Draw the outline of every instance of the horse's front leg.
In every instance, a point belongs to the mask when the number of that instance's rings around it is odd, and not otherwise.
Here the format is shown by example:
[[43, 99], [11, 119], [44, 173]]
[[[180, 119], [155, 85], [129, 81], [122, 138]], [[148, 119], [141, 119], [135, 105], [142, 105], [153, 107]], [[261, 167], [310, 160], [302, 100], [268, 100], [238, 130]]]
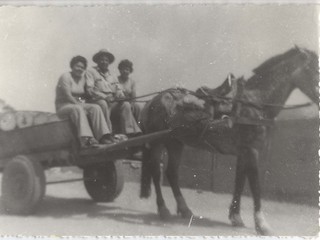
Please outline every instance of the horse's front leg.
[[248, 164], [247, 165], [247, 174], [251, 191], [252, 193], [254, 204], [254, 213], [255, 227], [258, 234], [263, 235], [271, 235], [271, 229], [269, 225], [265, 219], [264, 216], [263, 212], [261, 210], [261, 188], [259, 179], [259, 175], [258, 162], [259, 154], [258, 150], [257, 150], [253, 148], [248, 148], [247, 153]]
[[165, 201], [164, 201], [161, 189], [161, 160], [162, 150], [163, 148], [161, 144], [154, 144], [151, 146], [150, 153], [150, 159], [151, 157], [150, 166], [151, 172], [156, 194], [156, 201], [158, 209], [158, 213], [161, 219], [164, 220], [168, 220], [171, 216], [170, 212], [166, 206]]
[[233, 226], [239, 227], [243, 227], [244, 225], [243, 221], [240, 214], [240, 208], [241, 194], [242, 194], [245, 183], [246, 177], [246, 164], [243, 152], [241, 151], [237, 159], [236, 171], [235, 180], [235, 185], [232, 202], [229, 211], [229, 219], [231, 222]]
[[168, 152], [168, 162], [166, 172], [166, 174], [172, 190], [177, 203], [177, 212], [179, 215], [180, 213], [183, 218], [190, 218], [193, 214], [191, 210], [189, 209], [183, 196], [180, 189], [178, 181], [179, 181], [179, 166], [181, 161], [181, 157], [183, 149], [183, 144], [176, 140], [172, 140], [166, 143], [166, 147]]

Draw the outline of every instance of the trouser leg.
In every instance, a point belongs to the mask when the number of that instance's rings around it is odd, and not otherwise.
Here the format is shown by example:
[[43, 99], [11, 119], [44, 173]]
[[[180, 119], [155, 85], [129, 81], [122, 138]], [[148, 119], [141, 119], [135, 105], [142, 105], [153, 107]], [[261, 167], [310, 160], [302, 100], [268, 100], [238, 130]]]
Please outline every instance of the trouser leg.
[[87, 113], [89, 118], [91, 122], [92, 127], [92, 131], [94, 135], [97, 140], [100, 140], [103, 135], [111, 133], [111, 132], [107, 124], [103, 113], [102, 110], [99, 105], [95, 104], [90, 104], [87, 103], [83, 104], [83, 107]]
[[120, 120], [120, 129], [121, 133], [127, 134], [136, 133], [140, 133], [141, 131], [132, 113], [131, 106], [132, 105], [128, 102], [122, 102], [120, 103], [116, 103], [111, 105], [111, 110], [112, 114], [119, 114]]
[[86, 115], [86, 111], [84, 109], [81, 105], [73, 104], [68, 104], [61, 107], [61, 108], [57, 110], [57, 115], [62, 118], [66, 117], [70, 119], [75, 124], [77, 131], [79, 137], [93, 137], [93, 133], [92, 132]]
[[143, 107], [143, 105], [136, 102], [132, 102], [131, 104], [132, 108], [132, 111], [135, 119], [138, 124], [139, 124], [141, 120], [140, 121], [141, 116], [141, 112]]
[[111, 119], [111, 108], [110, 104], [109, 104], [104, 100], [98, 100], [91, 103], [93, 103], [98, 104], [100, 107], [102, 111], [107, 125], [109, 130], [110, 130], [111, 133], [113, 131]]

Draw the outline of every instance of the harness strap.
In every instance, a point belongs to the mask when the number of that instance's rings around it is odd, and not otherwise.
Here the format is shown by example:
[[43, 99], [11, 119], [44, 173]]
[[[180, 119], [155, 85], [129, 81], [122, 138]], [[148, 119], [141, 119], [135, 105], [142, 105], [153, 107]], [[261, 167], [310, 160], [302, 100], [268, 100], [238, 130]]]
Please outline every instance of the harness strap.
[[285, 105], [281, 108], [286, 109], [293, 109], [305, 107], [311, 106], [313, 104], [312, 102], [308, 102], [303, 104], [289, 105]]
[[274, 120], [272, 119], [254, 119], [242, 117], [232, 117], [232, 122], [237, 124], [250, 125], [260, 125], [273, 126], [274, 124]]
[[259, 103], [259, 104], [249, 101], [237, 98], [233, 98], [220, 96], [205, 96], [207, 97], [214, 101], [219, 102], [227, 101], [234, 102], [238, 102], [249, 105], [255, 108], [259, 109], [263, 109], [263, 107], [270, 107], [286, 109], [293, 109], [311, 106], [312, 104], [312, 102], [302, 103], [304, 104], [285, 105], [276, 104], [266, 103]]

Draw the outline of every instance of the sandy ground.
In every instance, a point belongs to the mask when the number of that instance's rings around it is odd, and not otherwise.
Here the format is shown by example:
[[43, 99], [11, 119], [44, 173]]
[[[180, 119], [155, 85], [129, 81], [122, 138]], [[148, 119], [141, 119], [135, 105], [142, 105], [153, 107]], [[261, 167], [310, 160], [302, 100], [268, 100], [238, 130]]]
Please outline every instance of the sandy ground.
[[[253, 219], [252, 200], [247, 197], [243, 197], [242, 204], [242, 217], [246, 224], [245, 228], [235, 228], [231, 226], [227, 218], [231, 195], [227, 194], [215, 194], [211, 192], [199, 192], [188, 189], [182, 189], [185, 197], [195, 216], [192, 220], [182, 219], [175, 215], [175, 203], [171, 191], [168, 187], [162, 188], [169, 208], [173, 214], [171, 221], [167, 222], [160, 221], [156, 213], [155, 196], [153, 192], [151, 199], [143, 200], [138, 198], [139, 184], [131, 182], [126, 182], [123, 192], [113, 203], [97, 204], [90, 199], [85, 190], [82, 182], [75, 182], [47, 186], [46, 196], [35, 214], [31, 216], [15, 216], [5, 215], [0, 201], [0, 235], [20, 235], [73, 236], [120, 235], [210, 235], [214, 236], [221, 235], [237, 235], [250, 236], [255, 235]], [[318, 234], [318, 216], [319, 212], [317, 208], [308, 206], [268, 201], [262, 201], [266, 217], [273, 229], [275, 235], [304, 236], [314, 236]], [[75, 177], [75, 173], [63, 173], [64, 178]], [[50, 173], [49, 180], [55, 177], [62, 173]]]

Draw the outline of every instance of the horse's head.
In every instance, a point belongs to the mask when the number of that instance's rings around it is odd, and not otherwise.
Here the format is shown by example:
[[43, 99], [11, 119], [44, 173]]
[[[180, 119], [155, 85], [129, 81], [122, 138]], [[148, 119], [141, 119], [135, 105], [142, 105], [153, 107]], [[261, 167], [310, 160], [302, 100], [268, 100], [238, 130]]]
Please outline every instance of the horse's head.
[[309, 50], [296, 47], [297, 54], [296, 56], [298, 64], [299, 64], [292, 74], [292, 80], [294, 87], [299, 89], [310, 98], [313, 102], [318, 104], [319, 100], [319, 67], [318, 58], [317, 54]]
[[273, 57], [266, 61], [254, 70], [252, 71], [256, 74], [247, 81], [246, 88], [253, 89], [260, 89], [267, 96], [273, 98], [273, 100], [269, 99], [265, 99], [265, 101], [274, 102], [284, 102], [289, 96], [293, 89], [298, 88], [314, 102], [317, 103], [319, 94], [318, 90], [319, 78], [319, 73], [318, 56], [313, 52], [296, 46], [284, 53]]

